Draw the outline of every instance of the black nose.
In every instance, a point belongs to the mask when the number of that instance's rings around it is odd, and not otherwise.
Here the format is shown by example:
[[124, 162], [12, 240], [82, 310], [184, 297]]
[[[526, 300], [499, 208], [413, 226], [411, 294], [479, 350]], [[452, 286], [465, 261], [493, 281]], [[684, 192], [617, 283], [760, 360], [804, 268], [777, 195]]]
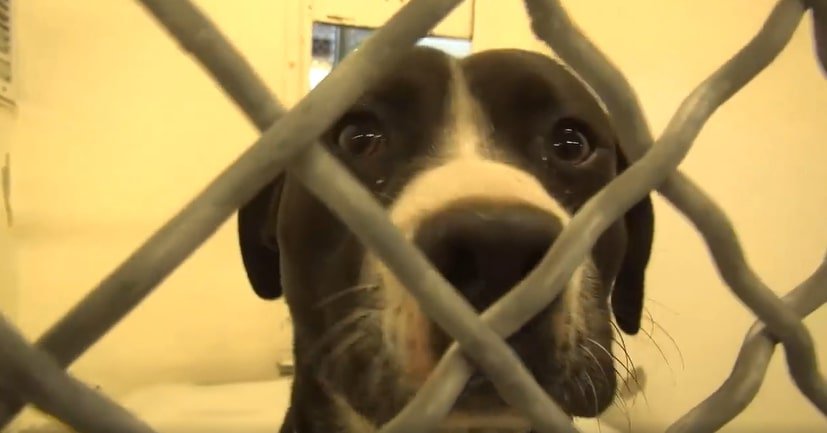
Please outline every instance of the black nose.
[[458, 289], [478, 311], [482, 311], [492, 304], [529, 274], [546, 253], [562, 228], [560, 220], [552, 214], [531, 206], [499, 205], [458, 206], [435, 215], [422, 223], [415, 235], [415, 241], [444, 277]]

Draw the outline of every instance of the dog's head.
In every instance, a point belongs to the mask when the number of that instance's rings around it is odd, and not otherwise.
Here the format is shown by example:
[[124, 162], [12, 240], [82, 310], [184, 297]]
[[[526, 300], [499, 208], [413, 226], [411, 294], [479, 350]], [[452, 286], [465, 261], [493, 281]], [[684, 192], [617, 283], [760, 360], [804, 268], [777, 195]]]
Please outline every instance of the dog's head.
[[[568, 70], [544, 55], [518, 50], [487, 51], [458, 60], [432, 49], [414, 48], [387, 78], [376, 84], [320, 138], [325, 147], [351, 170], [386, 208], [393, 223], [426, 254], [436, 268], [481, 312], [524, 278], [542, 258], [575, 212], [627, 166], [609, 119], [594, 95]], [[309, 382], [372, 424], [387, 421], [414, 394], [452, 340], [430, 320], [391, 272], [319, 201], [293, 178], [279, 178], [240, 211], [239, 223], [243, 260], [253, 287], [261, 298], [286, 297], [295, 329], [296, 381]], [[647, 197], [606, 230], [574, 274], [559, 298], [507, 340], [541, 385], [570, 415], [595, 416], [612, 401], [616, 386], [613, 361], [611, 311], [623, 332], [636, 334], [641, 320], [644, 274], [649, 259], [653, 230], [652, 207]], [[490, 383], [481, 375], [473, 378], [456, 404], [456, 414], [508, 412]]]

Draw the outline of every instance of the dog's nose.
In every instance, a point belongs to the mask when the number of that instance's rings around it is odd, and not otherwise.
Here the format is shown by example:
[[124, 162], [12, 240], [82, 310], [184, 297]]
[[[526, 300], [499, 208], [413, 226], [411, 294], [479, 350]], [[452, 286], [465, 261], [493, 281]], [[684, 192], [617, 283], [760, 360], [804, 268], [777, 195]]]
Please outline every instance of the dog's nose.
[[439, 213], [424, 221], [415, 234], [414, 240], [442, 275], [459, 290], [478, 311], [482, 311], [501, 297], [531, 272], [548, 250], [563, 227], [557, 216], [532, 206], [502, 205], [456, 207]]

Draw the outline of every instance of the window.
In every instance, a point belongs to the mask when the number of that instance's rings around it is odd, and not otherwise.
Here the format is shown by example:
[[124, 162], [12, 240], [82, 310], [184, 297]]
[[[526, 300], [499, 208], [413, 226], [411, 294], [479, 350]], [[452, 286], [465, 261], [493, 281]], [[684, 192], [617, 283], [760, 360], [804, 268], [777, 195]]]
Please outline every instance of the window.
[[[312, 54], [309, 72], [309, 85], [312, 90], [346, 55], [355, 50], [374, 30], [370, 28], [339, 25], [319, 22], [314, 22], [312, 32]], [[465, 39], [433, 36], [429, 36], [419, 40], [417, 45], [428, 46], [441, 50], [456, 57], [463, 57], [471, 54], [471, 41]]]

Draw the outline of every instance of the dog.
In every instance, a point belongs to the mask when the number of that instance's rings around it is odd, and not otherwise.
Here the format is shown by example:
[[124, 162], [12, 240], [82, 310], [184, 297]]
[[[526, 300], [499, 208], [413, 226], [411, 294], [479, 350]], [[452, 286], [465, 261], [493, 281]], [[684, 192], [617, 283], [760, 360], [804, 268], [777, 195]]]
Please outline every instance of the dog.
[[[432, 48], [415, 47], [320, 137], [320, 143], [372, 192], [391, 220], [478, 312], [482, 312], [530, 273], [582, 205], [628, 166], [610, 120], [597, 97], [574, 73], [547, 55], [515, 49], [488, 50], [459, 59]], [[281, 433], [372, 433], [396, 415], [426, 379], [453, 339], [432, 322], [387, 268], [335, 215], [294, 177], [282, 174], [239, 210], [238, 231], [242, 260], [253, 291], [264, 300], [284, 297], [293, 322], [295, 371], [290, 404]], [[648, 195], [603, 233], [557, 299], [507, 340], [540, 385], [572, 417], [596, 417], [613, 402], [617, 386], [612, 351], [613, 323], [626, 334], [635, 334], [640, 328], [645, 272], [649, 261], [654, 227], [652, 204]], [[494, 425], [502, 432], [527, 432], [531, 427], [504, 403], [484, 374], [476, 373], [463, 391], [443, 427], [448, 432], [482, 432]]]

